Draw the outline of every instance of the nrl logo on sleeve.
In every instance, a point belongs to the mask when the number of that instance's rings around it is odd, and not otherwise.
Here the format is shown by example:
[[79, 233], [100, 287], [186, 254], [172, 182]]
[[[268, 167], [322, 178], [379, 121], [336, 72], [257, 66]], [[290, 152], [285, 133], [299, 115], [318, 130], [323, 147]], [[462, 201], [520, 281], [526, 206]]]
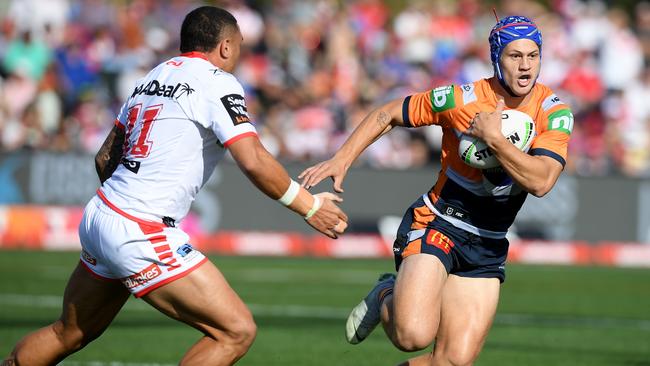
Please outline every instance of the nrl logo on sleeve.
[[245, 102], [244, 97], [238, 94], [230, 94], [224, 96], [220, 98], [226, 110], [231, 118], [234, 125], [238, 125], [242, 123], [250, 123], [250, 120]]
[[548, 120], [548, 130], [553, 130], [562, 132], [570, 135], [572, 132], [574, 122], [574, 118], [570, 110], [566, 109], [561, 109], [549, 115]]
[[432, 109], [436, 112], [441, 112], [455, 107], [454, 90], [453, 84], [448, 86], [445, 86], [436, 88], [432, 90], [430, 96], [432, 104]]

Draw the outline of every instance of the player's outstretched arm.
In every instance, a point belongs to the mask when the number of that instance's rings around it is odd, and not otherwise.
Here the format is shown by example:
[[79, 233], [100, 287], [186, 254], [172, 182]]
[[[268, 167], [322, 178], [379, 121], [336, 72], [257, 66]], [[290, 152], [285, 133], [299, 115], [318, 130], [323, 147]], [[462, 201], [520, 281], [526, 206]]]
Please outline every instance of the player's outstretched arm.
[[500, 99], [494, 112], [481, 112], [474, 119], [470, 128], [465, 133], [483, 139], [509, 176], [522, 188], [535, 196], [540, 197], [549, 192], [556, 182], [563, 169], [562, 165], [554, 159], [544, 156], [532, 156], [522, 152], [506, 140], [501, 133], [501, 117], [505, 103]]
[[308, 168], [297, 177], [302, 180], [302, 186], [308, 189], [314, 186], [327, 177], [332, 177], [334, 190], [339, 193], [343, 192], [342, 183], [347, 171], [357, 157], [371, 144], [384, 134], [391, 130], [395, 126], [403, 126], [402, 107], [403, 99], [398, 99], [387, 103], [374, 110], [365, 117], [348, 138], [340, 149], [331, 159], [317, 164]]
[[240, 168], [257, 188], [271, 198], [278, 200], [290, 209], [304, 217], [307, 223], [318, 231], [332, 238], [337, 238], [347, 227], [347, 215], [333, 202], [342, 202], [341, 198], [332, 193], [326, 192], [313, 195], [293, 181], [285, 170], [268, 152], [256, 137], [251, 136], [240, 139], [229, 146], [229, 150]]
[[122, 157], [122, 150], [125, 137], [124, 129], [114, 126], [103, 143], [95, 157], [95, 165], [97, 173], [101, 183], [105, 181], [110, 177], [117, 167]]

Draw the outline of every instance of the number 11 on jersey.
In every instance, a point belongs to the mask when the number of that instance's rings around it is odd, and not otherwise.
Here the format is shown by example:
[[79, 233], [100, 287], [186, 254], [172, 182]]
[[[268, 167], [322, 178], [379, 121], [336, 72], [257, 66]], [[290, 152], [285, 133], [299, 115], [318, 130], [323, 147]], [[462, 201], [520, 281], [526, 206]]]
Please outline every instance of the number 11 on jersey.
[[130, 108], [128, 115], [125, 134], [124, 155], [133, 158], [146, 158], [149, 154], [153, 142], [148, 138], [153, 124], [162, 109], [163, 105], [161, 104], [150, 106], [145, 108], [141, 116], [139, 115], [142, 108], [142, 104], [137, 104]]

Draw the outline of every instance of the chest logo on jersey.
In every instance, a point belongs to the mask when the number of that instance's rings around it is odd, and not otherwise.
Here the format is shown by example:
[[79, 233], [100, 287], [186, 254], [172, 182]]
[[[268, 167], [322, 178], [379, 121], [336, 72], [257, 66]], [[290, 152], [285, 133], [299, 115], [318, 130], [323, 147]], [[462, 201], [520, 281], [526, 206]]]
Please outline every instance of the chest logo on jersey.
[[250, 123], [250, 118], [248, 114], [247, 109], [245, 102], [244, 97], [238, 94], [230, 94], [224, 96], [220, 98], [234, 125], [238, 125], [242, 123]]
[[156, 80], [152, 80], [146, 84], [142, 84], [136, 87], [132, 95], [131, 96], [132, 98], [138, 95], [160, 96], [168, 98], [175, 98], [177, 99], [183, 95], [189, 95], [195, 91], [188, 83], [178, 83], [174, 85], [170, 85], [162, 84]]

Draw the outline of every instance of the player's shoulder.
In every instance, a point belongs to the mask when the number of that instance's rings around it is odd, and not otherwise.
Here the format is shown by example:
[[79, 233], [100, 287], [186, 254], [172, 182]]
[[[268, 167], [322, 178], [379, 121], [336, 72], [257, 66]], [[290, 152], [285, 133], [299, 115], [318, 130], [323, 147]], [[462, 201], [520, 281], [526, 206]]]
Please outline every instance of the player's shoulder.
[[213, 65], [210, 65], [202, 70], [201, 79], [210, 90], [214, 93], [222, 95], [235, 94], [244, 95], [244, 90], [241, 84], [234, 75], [219, 68]]
[[433, 110], [438, 113], [447, 111], [451, 111], [455, 109], [462, 108], [474, 103], [481, 103], [485, 98], [485, 80], [474, 81], [474, 82], [459, 84], [451, 84], [438, 86], [430, 90], [430, 97]]
[[544, 84], [538, 82], [535, 86], [536, 90], [535, 95], [535, 103], [538, 103], [543, 111], [546, 113], [551, 113], [561, 109], [565, 109], [570, 111], [570, 106], [563, 101], [551, 88]]
[[485, 91], [485, 87], [490, 88], [485, 78], [475, 81], [454, 86], [457, 97], [458, 106], [465, 106], [474, 103], [480, 102], [486, 98], [487, 94]]
[[543, 112], [541, 116], [544, 128], [549, 131], [558, 131], [569, 135], [572, 133], [574, 122], [574, 118], [569, 105], [565, 103], [555, 94], [551, 88], [538, 82], [535, 86], [537, 89], [535, 93], [535, 101]]
[[224, 95], [234, 93], [243, 94], [243, 88], [235, 76], [218, 67], [215, 66], [206, 59], [201, 57], [183, 54], [170, 59], [162, 63], [159, 67], [164, 66], [182, 70], [185, 77], [192, 78], [199, 82], [203, 88], [209, 89], [210, 93], [215, 93]]

